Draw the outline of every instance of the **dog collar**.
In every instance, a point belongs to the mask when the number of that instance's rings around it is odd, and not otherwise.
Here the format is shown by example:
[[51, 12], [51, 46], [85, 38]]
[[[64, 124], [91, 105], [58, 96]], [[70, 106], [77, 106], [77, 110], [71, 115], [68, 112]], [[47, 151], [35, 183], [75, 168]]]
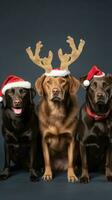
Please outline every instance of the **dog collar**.
[[85, 109], [87, 114], [88, 114], [88, 116], [96, 121], [100, 121], [106, 119], [108, 116], [110, 112], [111, 111], [109, 111], [103, 115], [97, 115], [95, 112], [91, 111], [91, 109], [86, 105]]

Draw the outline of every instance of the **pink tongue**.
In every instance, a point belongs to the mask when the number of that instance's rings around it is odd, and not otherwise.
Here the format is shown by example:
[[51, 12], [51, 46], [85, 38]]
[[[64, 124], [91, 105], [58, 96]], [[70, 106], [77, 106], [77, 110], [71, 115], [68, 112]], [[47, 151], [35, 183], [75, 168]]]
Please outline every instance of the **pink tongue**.
[[22, 109], [21, 108], [17, 109], [16, 108], [12, 108], [13, 112], [16, 114], [21, 114], [22, 113]]

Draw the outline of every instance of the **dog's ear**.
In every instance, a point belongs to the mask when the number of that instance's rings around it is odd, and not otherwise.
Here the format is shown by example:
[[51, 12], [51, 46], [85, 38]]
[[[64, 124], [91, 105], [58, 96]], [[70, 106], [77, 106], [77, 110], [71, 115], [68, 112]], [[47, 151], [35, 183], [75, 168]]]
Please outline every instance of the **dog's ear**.
[[3, 99], [4, 100], [0, 103], [2, 103], [2, 107], [5, 108], [6, 108], [6, 98], [4, 94]]
[[107, 76], [105, 76], [106, 81], [111, 85], [112, 85], [112, 74], [107, 74]]
[[78, 90], [80, 86], [80, 81], [73, 76], [69, 76], [69, 82], [70, 84], [69, 91], [71, 95], [76, 94], [76, 93]]
[[33, 103], [33, 100], [36, 95], [36, 92], [34, 88], [31, 88], [30, 91], [30, 102]]
[[45, 78], [45, 75], [43, 75], [37, 79], [35, 83], [35, 87], [37, 92], [38, 92], [39, 96], [43, 96], [44, 95], [43, 82]]
[[79, 80], [81, 84], [82, 86], [85, 79], [86, 80], [87, 75], [85, 75], [81, 77], [80, 76]]
[[85, 75], [79, 78], [79, 79], [81, 86], [85, 89], [87, 88], [83, 85], [85, 84], [83, 84], [87, 77], [87, 75]]

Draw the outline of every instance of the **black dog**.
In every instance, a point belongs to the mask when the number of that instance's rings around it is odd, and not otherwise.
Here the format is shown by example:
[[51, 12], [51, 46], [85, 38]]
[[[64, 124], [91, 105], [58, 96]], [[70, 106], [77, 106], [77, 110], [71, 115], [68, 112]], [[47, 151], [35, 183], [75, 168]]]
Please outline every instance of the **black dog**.
[[[93, 78], [91, 82], [86, 91], [86, 101], [84, 105], [82, 107], [80, 111], [79, 121], [78, 134], [79, 139], [80, 143], [80, 151], [82, 166], [82, 174], [80, 180], [80, 182], [88, 183], [90, 179], [89, 175], [88, 170], [93, 170], [98, 169], [99, 166], [100, 168], [100, 164], [105, 164], [104, 159], [106, 159], [106, 162], [105, 173], [108, 181], [112, 181], [112, 120], [111, 101], [112, 79], [111, 77], [104, 76], [106, 77], [98, 78]], [[81, 84], [85, 79], [87, 77], [82, 77], [84, 78], [81, 78]]]
[[4, 180], [8, 178], [11, 174], [11, 161], [12, 161], [16, 164], [18, 164], [23, 167], [28, 167], [30, 171], [30, 181], [34, 181], [38, 180], [37, 167], [38, 169], [37, 163], [39, 151], [38, 146], [39, 139], [38, 132], [38, 124], [37, 117], [35, 113], [35, 109], [33, 101], [33, 97], [35, 96], [35, 91], [31, 88], [32, 89], [28, 89], [19, 87], [17, 88], [12, 88], [7, 90], [3, 98], [2, 109], [2, 118], [3, 120], [2, 129], [4, 140], [5, 162], [4, 170], [0, 173], [0, 180]]

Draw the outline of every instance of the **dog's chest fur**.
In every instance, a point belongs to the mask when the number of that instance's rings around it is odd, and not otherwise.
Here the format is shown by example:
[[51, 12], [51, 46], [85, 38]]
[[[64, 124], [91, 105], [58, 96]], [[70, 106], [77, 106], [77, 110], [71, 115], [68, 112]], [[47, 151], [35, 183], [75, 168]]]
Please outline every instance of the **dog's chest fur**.
[[49, 117], [49, 124], [54, 126], [58, 128], [58, 127], [62, 127], [60, 126], [62, 125], [65, 118], [65, 110], [63, 108], [59, 107], [60, 108], [54, 107], [51, 111]]
[[[84, 107], [82, 110], [82, 123], [80, 125], [80, 132], [81, 140], [85, 145], [89, 147], [93, 147], [93, 146], [99, 149], [103, 147], [107, 146], [107, 145], [109, 141], [110, 128], [109, 126], [110, 122], [109, 124], [109, 118], [102, 120], [98, 120], [100, 121], [92, 119], [91, 119], [85, 111]], [[82, 132], [81, 130], [82, 128]]]
[[106, 130], [107, 132], [105, 125], [105, 123], [103, 122], [94, 122], [94, 125], [90, 128], [92, 129], [88, 129], [86, 126], [87, 130], [87, 134], [83, 139], [83, 140], [86, 145], [90, 145], [91, 144], [96, 145], [96, 147], [99, 147], [102, 143], [103, 142], [104, 142], [107, 136], [106, 135]]
[[[43, 111], [39, 116], [41, 132], [44, 138], [46, 139], [50, 149], [56, 152], [59, 152], [66, 151], [66, 149], [67, 145], [74, 136], [74, 126], [76, 125], [75, 120], [75, 113], [74, 111], [72, 116], [72, 111], [68, 110], [68, 114], [64, 106], [61, 105], [61, 106], [51, 104], [49, 109], [49, 111], [47, 106], [45, 106], [41, 105], [41, 111]], [[69, 122], [68, 120], [69, 117]]]
[[4, 112], [3, 115], [3, 133], [6, 140], [8, 144], [12, 143], [13, 144], [16, 146], [23, 143], [24, 144], [26, 143], [27, 145], [31, 139], [32, 132], [31, 128], [28, 127], [30, 127], [31, 119], [30, 120], [26, 119], [23, 118], [25, 117], [19, 117], [13, 116], [15, 115], [11, 113], [11, 112], [7, 114], [7, 112]]
[[49, 117], [49, 129], [48, 127], [50, 134], [51, 132], [50, 136], [48, 133], [48, 142], [50, 146], [50, 148], [57, 151], [57, 150], [60, 151], [64, 150], [65, 146], [66, 147], [68, 141], [69, 133], [68, 136], [65, 130], [63, 130], [64, 126], [64, 121], [65, 117], [63, 112], [59, 111], [62, 109], [59, 110], [55, 112], [55, 110], [51, 112], [50, 116]]

